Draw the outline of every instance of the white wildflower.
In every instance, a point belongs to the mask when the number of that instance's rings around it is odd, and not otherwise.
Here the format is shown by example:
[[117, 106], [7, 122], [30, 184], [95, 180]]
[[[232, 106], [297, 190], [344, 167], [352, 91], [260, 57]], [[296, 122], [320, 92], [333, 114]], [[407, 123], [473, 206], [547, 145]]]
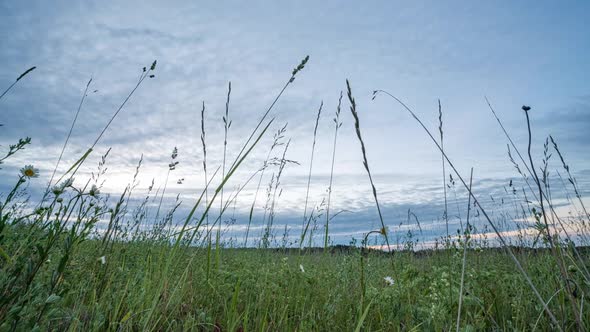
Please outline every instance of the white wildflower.
[[52, 191], [55, 196], [59, 196], [60, 195], [64, 192], [66, 188], [72, 186], [73, 184], [74, 178], [71, 178], [67, 179], [60, 184], [56, 185], [52, 187]]
[[61, 186], [63, 187], [61, 188], [65, 188], [73, 185], [74, 181], [74, 179], [75, 178], [71, 177], [62, 182]]
[[306, 273], [305, 272], [304, 268], [302, 264], [300, 264], [299, 267], [302, 273]]
[[97, 259], [102, 263], [100, 264], [104, 265], [106, 264], [106, 256], [102, 256]]
[[61, 195], [63, 193], [64, 189], [61, 185], [55, 185], [57, 186], [53, 186], [51, 190], [54, 195], [57, 196]]
[[89, 196], [93, 197], [97, 197], [100, 193], [100, 191], [97, 186], [93, 184], [89, 192], [88, 191]]
[[389, 276], [385, 276], [387, 277], [384, 277], [384, 280], [388, 286], [393, 286], [395, 282], [393, 278]]
[[33, 166], [31, 165], [27, 165], [20, 170], [22, 176], [29, 178], [35, 178], [39, 176], [39, 170]]

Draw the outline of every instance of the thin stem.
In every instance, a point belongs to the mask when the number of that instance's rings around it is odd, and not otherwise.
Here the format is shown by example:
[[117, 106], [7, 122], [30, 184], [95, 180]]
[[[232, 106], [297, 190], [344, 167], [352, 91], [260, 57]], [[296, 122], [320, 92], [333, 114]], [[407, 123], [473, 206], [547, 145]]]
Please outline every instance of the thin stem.
[[51, 185], [66, 148], [77, 120], [79, 114], [86, 97], [87, 97], [87, 92], [92, 81], [91, 77], [87, 84], [73, 120], [69, 131], [63, 146], [56, 164], [51, 176], [50, 180], [45, 191], [49, 191]]
[[[203, 163], [204, 177], [204, 181], [206, 188], [208, 187], [207, 164], [207, 154], [206, 143], [205, 120], [205, 103], [203, 100], [202, 104], [201, 117], [201, 140], [203, 151]], [[205, 204], [208, 205], [208, 191], [209, 190], [205, 189]], [[209, 223], [209, 219], [207, 214], [206, 219], [206, 226], [208, 227]]]
[[157, 211], [154, 222], [157, 224], [160, 211], [160, 210], [163, 200], [164, 195], [166, 190], [169, 177], [171, 170], [169, 169], [166, 176], [165, 183], [161, 196]]
[[234, 162], [230, 168], [234, 167], [236, 162], [238, 161], [252, 139], [268, 115], [289, 85], [294, 82], [297, 73], [302, 70], [308, 61], [310, 56], [306, 56], [296, 68], [292, 72], [292, 74], [288, 81], [285, 84], [266, 111], [261, 118], [257, 124], [254, 130], [253, 130], [238, 154]]
[[361, 135], [359, 119], [358, 114], [356, 108], [356, 104], [355, 100], [352, 95], [350, 84], [348, 80], [346, 80], [348, 92], [347, 94], [351, 105], [350, 109], [355, 121], [355, 127], [356, 133], [361, 145], [361, 149], [363, 157], [363, 164], [368, 175], [369, 179], [372, 189], [373, 196], [375, 201], [381, 225], [386, 242], [388, 250], [390, 253], [391, 249], [385, 225], [381, 211], [377, 195], [377, 192], [372, 178], [367, 159], [365, 146]]
[[341, 107], [341, 103], [343, 94], [341, 90], [339, 99], [335, 118], [333, 119], [335, 124], [334, 138], [333, 142], [332, 157], [330, 175], [329, 185], [328, 190], [328, 196], [326, 212], [326, 223], [325, 228], [324, 247], [325, 252], [328, 246], [329, 232], [330, 212], [331, 198], [333, 181], [333, 177], [335, 161], [336, 150], [337, 144], [338, 131], [342, 124], [339, 119], [340, 115]]
[[[450, 239], [449, 236], [448, 211], [447, 195], [446, 184], [446, 174], [445, 161], [444, 156], [441, 155], [442, 169], [443, 186], [444, 200], [444, 213], [443, 217], [445, 221], [446, 227], [446, 238], [447, 236], [446, 243], [448, 247]], [[440, 144], [444, 152], [444, 136], [443, 131], [442, 110], [440, 100], [438, 100], [439, 122]]]
[[320, 117], [323, 106], [323, 101], [322, 101], [318, 110], [314, 129], [313, 140], [310, 159], [309, 174], [308, 172], [307, 186], [304, 207], [304, 212], [302, 228], [302, 234], [303, 234], [305, 226], [307, 219], [307, 211], [309, 195], [310, 187], [312, 172], [313, 164], [317, 133]]
[[[231, 125], [231, 121], [229, 119], [229, 107], [231, 91], [231, 80], [228, 85], [228, 90], [226, 102], [225, 107], [225, 115], [223, 116], [224, 128], [224, 146], [223, 150], [222, 173], [222, 178], [225, 177], [226, 156], [227, 154], [227, 143], [228, 131]], [[223, 187], [220, 194], [220, 219], [222, 218], [223, 202], [224, 191]], [[221, 228], [221, 222], [219, 226]]]
[[[460, 286], [458, 308], [457, 320], [456, 327], [456, 331], [459, 332], [460, 330], [460, 325], [462, 302], [463, 298], [464, 280], [466, 261], [466, 256], [468, 244], [469, 236], [469, 222], [471, 206], [471, 194], [468, 197], [468, 204], [467, 213], [466, 226], [464, 234], [464, 246], [462, 262], [462, 268]], [[472, 186], [473, 172], [473, 168], [471, 168], [471, 171], [469, 185], [469, 190], [471, 191]]]

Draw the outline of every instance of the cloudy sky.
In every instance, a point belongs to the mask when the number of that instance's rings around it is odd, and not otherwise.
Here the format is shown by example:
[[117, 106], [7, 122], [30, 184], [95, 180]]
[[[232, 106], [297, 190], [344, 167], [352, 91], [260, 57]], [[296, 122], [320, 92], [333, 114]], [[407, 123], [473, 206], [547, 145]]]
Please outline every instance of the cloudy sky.
[[[420, 116], [431, 130], [438, 130], [438, 98], [442, 102], [446, 151], [464, 176], [474, 167], [475, 187], [493, 211], [492, 192], [500, 200], [510, 179], [520, 179], [507, 156], [506, 140], [484, 100], [487, 96], [519, 148], [526, 151], [526, 124], [522, 104], [532, 105], [533, 153], [540, 164], [545, 137], [553, 134], [585, 193], [590, 175], [590, 92], [588, 85], [590, 42], [586, 13], [590, 12], [590, 3], [583, 1], [562, 4], [552, 1], [507, 1], [490, 3], [421, 1], [320, 1], [219, 1], [215, 2], [183, 1], [152, 2], [140, 1], [29, 2], [7, 1], [0, 3], [0, 90], [7, 88], [26, 68], [38, 67], [0, 100], [0, 141], [3, 151], [20, 137], [31, 136], [33, 145], [1, 166], [0, 192], [6, 192], [14, 182], [19, 168], [32, 163], [41, 170], [41, 177], [30, 183], [32, 192], [47, 185], [89, 78], [93, 80], [59, 170], [63, 172], [88, 148], [135, 85], [143, 67], [158, 59], [155, 77], [144, 82], [121, 111], [78, 176], [84, 179], [95, 169], [101, 154], [111, 148], [103, 192], [117, 195], [131, 179], [140, 156], [144, 157], [137, 197], [139, 201], [154, 178], [156, 188], [163, 187], [172, 148], [179, 147], [179, 166], [170, 175], [165, 204], [181, 193], [180, 214], [185, 213], [203, 188], [200, 110], [205, 101], [209, 169], [220, 167], [223, 154], [223, 121], [228, 82], [232, 84], [229, 116], [232, 121], [228, 139], [228, 159], [232, 161], [259, 119], [287, 81], [293, 68], [308, 54], [311, 59], [273, 108], [274, 125], [228, 186], [228, 192], [245, 182], [262, 164], [272, 141], [272, 133], [288, 123], [284, 141], [291, 140], [286, 157], [301, 163], [288, 165], [281, 177], [282, 193], [277, 203], [277, 221], [295, 229], [301, 224], [314, 123], [319, 105], [323, 101], [314, 162], [310, 206], [317, 206], [327, 196], [334, 134], [334, 113], [346, 79], [350, 80], [357, 103], [368, 158], [387, 223], [398, 236], [417, 225], [407, 223], [408, 207], [428, 226], [430, 239], [442, 234], [443, 203], [440, 154], [412, 118], [391, 99], [381, 96], [371, 101], [372, 91], [383, 88], [401, 99]], [[333, 220], [333, 241], [345, 243], [378, 226], [378, 220], [348, 104], [344, 97], [337, 143], [331, 211], [347, 210]], [[235, 203], [236, 229], [244, 223], [243, 214], [253, 202], [258, 177], [243, 190]], [[465, 218], [466, 194], [458, 185], [448, 193], [453, 206], [453, 225], [458, 225], [458, 216]], [[256, 209], [262, 216], [266, 188], [277, 168], [269, 168], [263, 178]], [[555, 157], [549, 167], [553, 175], [560, 166]]]

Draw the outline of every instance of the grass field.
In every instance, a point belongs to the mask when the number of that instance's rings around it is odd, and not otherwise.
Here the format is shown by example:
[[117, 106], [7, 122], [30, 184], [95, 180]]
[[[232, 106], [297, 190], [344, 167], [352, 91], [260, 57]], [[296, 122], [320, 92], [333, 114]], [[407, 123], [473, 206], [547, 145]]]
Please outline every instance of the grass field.
[[[359, 248], [342, 247], [324, 254], [323, 247], [313, 251], [259, 249], [225, 249], [209, 252], [205, 249], [184, 248], [176, 252], [165, 244], [147, 241], [113, 244], [104, 255], [104, 261], [95, 256], [105, 248], [97, 241], [85, 241], [79, 245], [58, 281], [58, 288], [48, 292], [54, 272], [58, 270], [63, 248], [57, 248], [46, 261], [27, 294], [11, 307], [8, 314], [21, 304], [19, 329], [32, 329], [38, 323], [42, 330], [180, 330], [213, 331], [319, 331], [339, 330], [394, 331], [450, 330], [455, 328], [459, 300], [462, 254], [461, 248], [417, 253], [399, 252], [393, 256], [374, 251], [362, 253]], [[536, 302], [522, 277], [501, 249], [468, 250], [461, 324], [461, 330], [552, 330], [540, 304]], [[516, 254], [544, 297], [551, 300], [548, 304], [564, 323], [564, 328], [574, 329], [574, 319], [563, 293], [554, 291], [562, 288], [555, 261], [548, 250], [526, 250]], [[570, 268], [573, 281], [585, 288], [584, 279], [572, 264]], [[7, 247], [12, 252], [16, 251], [17, 240]], [[11, 323], [7, 319], [1, 329], [8, 329]]]

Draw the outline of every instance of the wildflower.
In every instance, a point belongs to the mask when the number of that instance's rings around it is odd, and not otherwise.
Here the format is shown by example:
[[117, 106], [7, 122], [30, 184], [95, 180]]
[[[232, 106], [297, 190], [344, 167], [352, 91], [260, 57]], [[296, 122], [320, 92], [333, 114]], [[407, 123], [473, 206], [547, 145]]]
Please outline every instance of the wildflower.
[[61, 184], [62, 188], [64, 188], [69, 187], [73, 185], [74, 179], [73, 177], [67, 179]]
[[22, 176], [29, 178], [35, 178], [39, 176], [39, 170], [31, 165], [26, 165], [25, 167], [20, 170]]
[[529, 106], [523, 105], [522, 108], [522, 110], [526, 112], [530, 110], [532, 108]]
[[88, 191], [89, 196], [93, 197], [97, 197], [100, 193], [100, 191], [97, 186], [93, 184], [89, 192]]
[[55, 185], [57, 186], [53, 186], [51, 192], [56, 196], [58, 196], [62, 194], [64, 190], [64, 188], [60, 185]]
[[62, 203], [63, 202], [63, 198], [59, 197], [59, 199], [58, 197], [56, 201], [59, 203]]
[[68, 178], [60, 184], [59, 185], [55, 185], [52, 189], [52, 193], [56, 196], [58, 196], [62, 194], [65, 190], [68, 187], [72, 186], [74, 181], [74, 178]]
[[102, 256], [97, 259], [102, 263], [100, 264], [104, 265], [106, 264], [106, 256]]
[[384, 277], [384, 279], [385, 283], [389, 286], [393, 286], [395, 282], [393, 278], [389, 276], [388, 276]]
[[45, 209], [44, 207], [40, 207], [35, 210], [35, 214], [40, 215], [42, 215], [44, 213]]
[[379, 232], [380, 234], [385, 236], [388, 232], [388, 228], [386, 227], [382, 227]]
[[305, 272], [304, 268], [302, 264], [300, 264], [299, 267], [302, 273], [306, 273]]

